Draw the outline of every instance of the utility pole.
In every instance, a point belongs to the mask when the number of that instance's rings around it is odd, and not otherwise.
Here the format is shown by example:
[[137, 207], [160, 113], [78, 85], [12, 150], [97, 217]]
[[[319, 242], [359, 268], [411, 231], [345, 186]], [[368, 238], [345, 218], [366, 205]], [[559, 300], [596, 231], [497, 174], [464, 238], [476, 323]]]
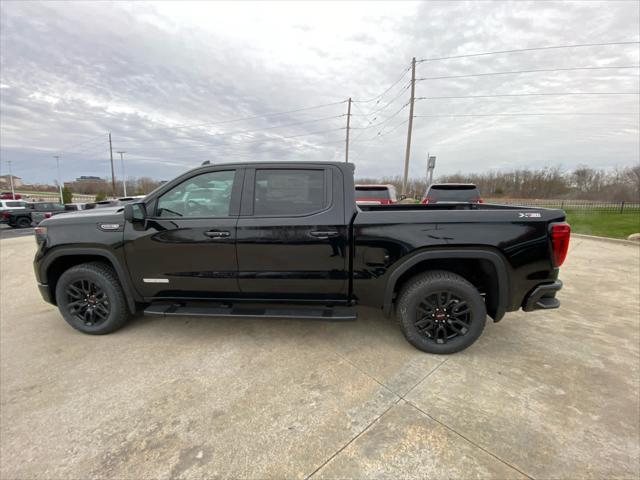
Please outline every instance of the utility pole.
[[12, 199], [16, 200], [15, 199], [15, 194], [13, 178], [12, 171], [11, 167], [12, 161], [7, 161], [7, 162], [9, 170], [10, 183], [11, 187]]
[[111, 133], [109, 132], [108, 136], [109, 140], [110, 156], [111, 167], [112, 183], [112, 190], [114, 197], [116, 194], [116, 188], [115, 177], [114, 168], [113, 155], [112, 142]]
[[63, 204], [64, 202], [62, 190], [62, 186], [60, 174], [59, 159], [60, 157], [57, 155], [53, 157], [56, 159], [57, 167], [57, 174], [59, 190], [60, 199], [60, 203]]
[[349, 161], [349, 145], [350, 127], [351, 107], [352, 101], [351, 97], [349, 97], [348, 102], [347, 120], [346, 133], [346, 139], [345, 158], [345, 162], [348, 163]]
[[118, 155], [119, 153], [121, 158], [122, 172], [123, 178], [122, 182], [123, 186], [123, 192], [125, 198], [127, 196], [126, 183], [126, 177], [124, 165], [123, 154], [127, 152], [125, 151], [117, 151]]
[[413, 56], [411, 67], [412, 72], [411, 79], [409, 118], [408, 123], [407, 141], [406, 145], [405, 158], [404, 171], [402, 187], [402, 194], [405, 195], [407, 186], [410, 155], [412, 131], [413, 118], [415, 95], [415, 76], [416, 60]]

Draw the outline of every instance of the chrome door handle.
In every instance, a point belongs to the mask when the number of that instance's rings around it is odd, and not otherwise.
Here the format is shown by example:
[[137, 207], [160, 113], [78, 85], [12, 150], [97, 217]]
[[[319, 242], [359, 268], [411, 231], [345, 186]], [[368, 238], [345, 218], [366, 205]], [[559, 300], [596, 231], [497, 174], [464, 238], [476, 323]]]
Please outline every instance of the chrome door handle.
[[339, 235], [339, 232], [335, 231], [313, 231], [309, 233], [312, 236], [321, 239], [326, 239], [330, 237], [335, 237]]
[[228, 231], [212, 231], [214, 230], [205, 232], [205, 235], [211, 238], [216, 238], [214, 239], [221, 238], [225, 238], [230, 236], [230, 232]]

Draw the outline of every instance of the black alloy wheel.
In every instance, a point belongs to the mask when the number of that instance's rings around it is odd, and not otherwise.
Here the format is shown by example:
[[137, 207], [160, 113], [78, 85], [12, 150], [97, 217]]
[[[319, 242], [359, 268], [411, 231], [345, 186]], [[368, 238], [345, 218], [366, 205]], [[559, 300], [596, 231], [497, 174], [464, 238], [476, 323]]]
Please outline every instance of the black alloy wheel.
[[427, 296], [423, 301], [419, 303], [416, 309], [416, 314], [415, 325], [419, 331], [429, 339], [439, 344], [444, 344], [456, 337], [466, 335], [469, 331], [472, 320], [471, 315], [471, 310], [468, 303], [449, 291], [438, 291]]
[[100, 335], [110, 333], [122, 327], [132, 315], [121, 284], [117, 275], [113, 268], [105, 262], [96, 261], [73, 266], [64, 272], [56, 282], [55, 293], [56, 302], [63, 317], [72, 327], [84, 333], [95, 335]]
[[396, 304], [397, 317], [405, 338], [417, 348], [428, 353], [447, 354], [458, 352], [468, 347], [478, 339], [484, 328], [486, 320], [486, 307], [482, 296], [476, 287], [463, 277], [450, 271], [437, 270], [419, 274], [407, 281], [400, 290]]
[[104, 290], [96, 283], [88, 279], [81, 279], [68, 284], [66, 288], [66, 293], [68, 301], [67, 306], [70, 314], [74, 316], [86, 326], [98, 326], [106, 321], [110, 312], [110, 302], [108, 297]]

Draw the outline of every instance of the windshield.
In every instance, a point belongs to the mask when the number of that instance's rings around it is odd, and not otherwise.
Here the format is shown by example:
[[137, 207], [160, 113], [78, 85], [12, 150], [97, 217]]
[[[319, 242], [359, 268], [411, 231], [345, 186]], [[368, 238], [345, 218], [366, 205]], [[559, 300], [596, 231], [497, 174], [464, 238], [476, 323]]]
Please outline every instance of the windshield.
[[463, 202], [476, 201], [480, 196], [479, 190], [474, 186], [457, 186], [453, 187], [449, 186], [445, 187], [434, 186], [429, 189], [427, 196], [431, 199], [441, 202], [451, 201], [454, 202]]
[[356, 200], [363, 199], [376, 199], [389, 200], [390, 198], [389, 189], [386, 187], [356, 187]]

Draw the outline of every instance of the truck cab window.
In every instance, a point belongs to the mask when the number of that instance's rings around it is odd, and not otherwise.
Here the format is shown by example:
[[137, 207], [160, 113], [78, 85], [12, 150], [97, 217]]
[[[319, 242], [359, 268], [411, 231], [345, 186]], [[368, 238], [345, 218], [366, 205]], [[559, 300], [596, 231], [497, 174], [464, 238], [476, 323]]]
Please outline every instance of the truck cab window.
[[235, 175], [235, 170], [228, 170], [205, 173], [191, 178], [178, 185], [160, 197], [158, 201], [157, 212], [158, 217], [172, 218], [181, 217], [191, 218], [204, 217], [222, 217], [229, 216], [231, 193]]
[[324, 170], [318, 169], [257, 169], [255, 175], [254, 215], [284, 216], [309, 214], [323, 210], [326, 206]]

